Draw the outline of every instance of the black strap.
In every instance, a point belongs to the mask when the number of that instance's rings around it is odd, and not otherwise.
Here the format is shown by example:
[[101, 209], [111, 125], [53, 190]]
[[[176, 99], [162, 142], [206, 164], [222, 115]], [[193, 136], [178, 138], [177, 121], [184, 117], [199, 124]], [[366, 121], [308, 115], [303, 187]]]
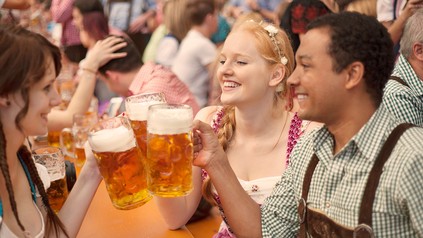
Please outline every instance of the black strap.
[[407, 83], [399, 77], [395, 76], [390, 76], [389, 80], [390, 78], [390, 80], [394, 80], [403, 85], [407, 87], [409, 87]]

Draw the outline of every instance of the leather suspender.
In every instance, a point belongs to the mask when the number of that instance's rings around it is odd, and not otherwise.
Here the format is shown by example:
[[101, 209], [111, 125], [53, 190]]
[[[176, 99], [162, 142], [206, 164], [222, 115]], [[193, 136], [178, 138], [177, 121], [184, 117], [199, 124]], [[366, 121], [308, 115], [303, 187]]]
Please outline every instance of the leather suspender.
[[[387, 161], [392, 152], [395, 145], [403, 133], [409, 128], [413, 126], [412, 124], [404, 123], [399, 125], [393, 130], [384, 144], [381, 151], [376, 159], [368, 178], [364, 192], [359, 214], [359, 226], [351, 232], [353, 230], [347, 231], [342, 234], [353, 234], [354, 237], [362, 237], [373, 233], [371, 228], [372, 224], [372, 215], [374, 200], [376, 192], [385, 162]], [[303, 182], [302, 197], [299, 204], [298, 209], [300, 221], [300, 232], [299, 237], [307, 237], [308, 228], [309, 226], [307, 217], [309, 212], [311, 212], [306, 205], [309, 189], [314, 171], [319, 161], [316, 155], [314, 154], [308, 166]], [[346, 230], [343, 226], [337, 230]], [[330, 222], [332, 226], [336, 222]]]

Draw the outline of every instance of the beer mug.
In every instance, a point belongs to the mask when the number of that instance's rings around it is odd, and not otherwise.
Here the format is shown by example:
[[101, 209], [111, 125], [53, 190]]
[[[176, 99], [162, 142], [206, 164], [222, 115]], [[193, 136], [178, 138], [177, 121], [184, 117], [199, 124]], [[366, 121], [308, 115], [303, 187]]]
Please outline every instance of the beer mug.
[[84, 165], [86, 159], [85, 154], [84, 146], [88, 139], [88, 130], [98, 122], [98, 118], [96, 113], [86, 113], [84, 114], [75, 114], [73, 118], [73, 125], [72, 130], [74, 147], [74, 151], [76, 159], [76, 166], [80, 168]]
[[42, 147], [34, 150], [33, 157], [36, 163], [44, 165], [47, 169], [48, 173], [50, 177], [51, 184], [47, 191], [50, 207], [57, 213], [62, 207], [68, 196], [68, 191], [66, 177], [65, 161], [62, 153], [60, 149], [56, 147]]
[[88, 135], [88, 140], [95, 157], [112, 203], [117, 209], [126, 210], [132, 209], [140, 206], [151, 200], [152, 196], [147, 190], [146, 173], [143, 162], [140, 158], [140, 151], [136, 144], [136, 140], [132, 130], [128, 121], [125, 117], [116, 117], [101, 121], [91, 128]]
[[168, 197], [173, 197], [184, 196], [191, 192], [193, 188], [192, 181], [192, 167], [193, 153], [192, 132], [193, 112], [191, 106], [180, 104], [157, 104], [149, 107], [147, 123], [147, 163], [148, 173], [147, 182], [149, 191], [157, 196]]
[[97, 114], [88, 112], [81, 114], [74, 114], [73, 119], [73, 123], [72, 128], [64, 128], [61, 133], [60, 137], [60, 141], [61, 147], [64, 152], [66, 156], [72, 157], [76, 159], [76, 165], [79, 170], [84, 164], [86, 159], [85, 154], [84, 145], [88, 139], [88, 132], [91, 127], [97, 123], [98, 119]]
[[125, 99], [125, 104], [127, 117], [129, 118], [132, 128], [136, 137], [137, 143], [141, 151], [143, 160], [146, 156], [147, 152], [146, 146], [147, 142], [147, 122], [148, 106], [161, 103], [166, 103], [165, 97], [163, 93], [145, 93], [131, 96]]

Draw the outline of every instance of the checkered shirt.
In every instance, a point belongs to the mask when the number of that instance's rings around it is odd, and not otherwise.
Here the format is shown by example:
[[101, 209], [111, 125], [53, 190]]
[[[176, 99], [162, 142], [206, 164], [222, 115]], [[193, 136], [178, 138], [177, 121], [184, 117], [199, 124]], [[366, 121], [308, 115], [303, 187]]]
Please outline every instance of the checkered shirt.
[[[357, 226], [361, 201], [368, 176], [376, 158], [390, 133], [400, 123], [390, 115], [382, 105], [372, 117], [346, 145], [339, 153], [334, 156], [333, 151], [334, 144], [333, 137], [325, 127], [302, 137], [291, 154], [292, 163], [265, 202], [262, 206], [262, 229], [263, 237], [296, 237], [299, 229], [299, 223], [297, 213], [297, 202], [301, 196], [303, 181], [307, 167], [314, 153], [319, 157], [319, 162], [314, 172], [310, 187], [307, 203], [312, 208], [319, 209], [332, 219], [346, 226], [353, 227]], [[413, 127], [405, 132], [396, 145], [390, 157], [384, 166], [375, 198], [372, 216], [373, 222], [372, 226], [377, 237], [391, 238], [404, 237], [423, 237], [423, 207], [421, 203], [423, 199], [423, 128]]]
[[393, 72], [393, 75], [401, 78], [408, 86], [403, 85], [394, 80], [389, 80], [384, 90], [383, 102], [387, 109], [400, 120], [418, 125], [423, 127], [423, 80], [418, 77], [409, 63], [403, 55], [401, 54]]
[[62, 33], [61, 42], [62, 46], [69, 46], [82, 44], [79, 37], [79, 31], [73, 22], [72, 13], [73, 8], [74, 0], [52, 0], [52, 4], [50, 10], [52, 15], [52, 19], [57, 23], [61, 23], [63, 28], [62, 29]]

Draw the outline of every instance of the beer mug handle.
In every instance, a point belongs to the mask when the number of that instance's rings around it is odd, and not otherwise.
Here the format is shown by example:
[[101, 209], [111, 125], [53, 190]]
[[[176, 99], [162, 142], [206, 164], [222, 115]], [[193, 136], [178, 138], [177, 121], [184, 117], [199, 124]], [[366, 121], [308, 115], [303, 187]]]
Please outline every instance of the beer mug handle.
[[70, 157], [71, 159], [75, 159], [74, 146], [73, 136], [72, 129], [70, 128], [65, 128], [61, 131], [60, 136], [60, 147], [65, 157]]

